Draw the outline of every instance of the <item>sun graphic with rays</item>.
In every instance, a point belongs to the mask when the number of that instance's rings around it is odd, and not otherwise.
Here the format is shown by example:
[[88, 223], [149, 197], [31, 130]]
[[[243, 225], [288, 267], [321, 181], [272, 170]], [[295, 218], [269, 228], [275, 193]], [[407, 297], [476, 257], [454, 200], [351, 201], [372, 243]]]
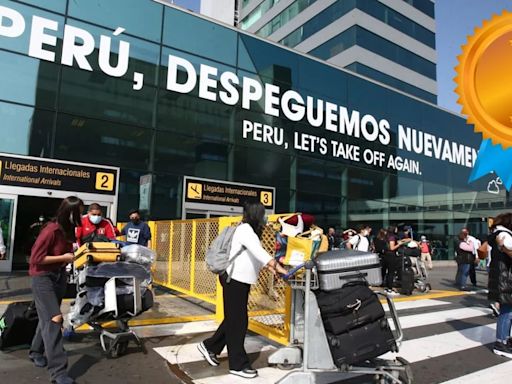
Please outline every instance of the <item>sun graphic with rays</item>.
[[481, 132], [484, 139], [491, 139], [493, 144], [501, 144], [504, 149], [512, 147], [512, 13], [505, 11], [500, 15], [495, 15], [489, 20], [484, 21], [482, 27], [475, 28], [473, 36], [468, 36], [466, 44], [462, 46], [462, 54], [458, 56], [459, 64], [456, 68], [457, 76], [453, 79], [457, 84], [455, 91], [460, 96], [458, 102], [462, 107], [462, 114], [467, 115], [467, 122], [474, 125], [475, 131]]

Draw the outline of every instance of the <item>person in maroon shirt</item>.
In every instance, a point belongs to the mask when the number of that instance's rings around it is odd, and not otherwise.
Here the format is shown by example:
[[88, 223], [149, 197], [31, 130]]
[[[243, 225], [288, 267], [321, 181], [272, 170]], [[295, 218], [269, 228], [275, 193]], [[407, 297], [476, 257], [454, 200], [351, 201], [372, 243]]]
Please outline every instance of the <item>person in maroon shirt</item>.
[[67, 279], [65, 266], [74, 260], [73, 245], [75, 238], [75, 228], [81, 225], [81, 213], [83, 209], [83, 201], [74, 196], [63, 199], [54, 219], [44, 226], [32, 247], [30, 260], [29, 273], [32, 278], [32, 289], [39, 321], [37, 330], [31, 345], [29, 356], [37, 367], [43, 367], [47, 366], [53, 383], [62, 384], [71, 384], [75, 381], [67, 374], [67, 357], [63, 347], [62, 328], [63, 318], [60, 308], [61, 302], [66, 290]]

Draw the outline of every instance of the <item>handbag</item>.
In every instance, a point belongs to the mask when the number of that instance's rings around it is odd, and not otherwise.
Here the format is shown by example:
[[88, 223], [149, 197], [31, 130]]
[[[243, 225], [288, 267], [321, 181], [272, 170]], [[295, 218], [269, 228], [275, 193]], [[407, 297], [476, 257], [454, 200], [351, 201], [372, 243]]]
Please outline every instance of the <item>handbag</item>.
[[487, 259], [487, 258], [489, 254], [489, 245], [487, 241], [484, 241], [477, 250], [478, 259], [483, 260]]

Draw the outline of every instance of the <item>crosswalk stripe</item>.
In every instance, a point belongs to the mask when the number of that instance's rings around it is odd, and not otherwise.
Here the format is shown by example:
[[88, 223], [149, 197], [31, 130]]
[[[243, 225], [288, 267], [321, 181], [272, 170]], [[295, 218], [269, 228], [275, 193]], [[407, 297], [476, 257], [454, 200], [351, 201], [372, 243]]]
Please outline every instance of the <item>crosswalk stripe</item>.
[[[258, 375], [256, 378], [250, 379], [250, 384], [267, 384], [276, 382], [288, 374], [291, 371], [285, 371], [274, 368], [262, 368], [258, 370]], [[225, 375], [213, 376], [192, 381], [195, 383], [200, 384], [247, 384], [248, 379], [243, 378], [230, 374], [223, 374]]]
[[[403, 342], [400, 347], [399, 355], [404, 357], [411, 363], [456, 352], [490, 343], [495, 341], [496, 324], [468, 328], [467, 329], [409, 340]], [[384, 358], [393, 358], [393, 354], [389, 353], [382, 356]]]
[[508, 361], [508, 362], [500, 364], [481, 370], [472, 373], [452, 380], [446, 381], [440, 384], [480, 384], [484, 381], [488, 383], [503, 383], [510, 382], [510, 378], [512, 371], [512, 361]]
[[[422, 300], [409, 301], [395, 302], [394, 304], [395, 308], [399, 311], [404, 310], [430, 307], [437, 306], [448, 305], [453, 304], [446, 301], [427, 299]], [[389, 307], [386, 302], [383, 306], [385, 311], [389, 311]]]
[[[193, 344], [186, 344], [155, 348], [154, 350], [170, 363], [173, 364], [182, 364], [204, 360], [197, 348], [197, 343]], [[277, 348], [268, 344], [268, 341], [258, 336], [248, 336], [245, 340], [245, 349], [248, 354], [266, 351], [274, 350]], [[227, 350], [225, 348], [219, 357], [221, 358], [227, 357]]]
[[131, 327], [138, 337], [143, 338], [170, 336], [210, 332], [215, 331], [218, 326], [212, 319], [208, 321], [201, 321], [185, 323], [166, 324], [162, 325], [145, 326]]
[[[487, 308], [473, 308], [462, 308], [436, 312], [405, 316], [399, 318], [402, 329], [406, 329], [414, 327], [423, 326], [441, 323], [450, 321], [459, 320], [491, 314], [491, 310]], [[389, 321], [392, 329], [394, 329], [394, 325], [390, 318]]]

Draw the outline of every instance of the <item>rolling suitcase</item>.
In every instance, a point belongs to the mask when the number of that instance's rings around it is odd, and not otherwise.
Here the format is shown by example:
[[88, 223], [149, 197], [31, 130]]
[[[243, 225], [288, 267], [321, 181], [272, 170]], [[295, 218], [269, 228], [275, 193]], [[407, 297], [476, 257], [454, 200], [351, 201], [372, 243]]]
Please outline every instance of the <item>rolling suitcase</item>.
[[120, 249], [120, 245], [116, 243], [102, 242], [95, 242], [91, 243], [87, 243], [81, 246], [75, 253], [74, 269], [80, 269], [87, 265], [105, 262], [115, 262], [122, 259]]
[[415, 278], [414, 271], [410, 267], [408, 268], [404, 268], [401, 275], [401, 284], [400, 293], [406, 295], [411, 295], [413, 292], [414, 288]]
[[354, 329], [339, 335], [327, 334], [330, 348], [334, 363], [339, 367], [345, 364], [349, 365], [362, 362], [376, 358], [390, 351], [396, 352], [398, 350], [394, 336], [390, 329], [386, 317]]
[[335, 290], [343, 287], [346, 283], [356, 281], [366, 281], [369, 285], [378, 286], [382, 284], [382, 280], [380, 260], [378, 255], [368, 252], [349, 250], [345, 250], [330, 251], [318, 255], [316, 262], [320, 289], [326, 291]]
[[30, 345], [37, 329], [38, 321], [37, 311], [36, 311], [34, 302], [26, 301], [28, 302], [18, 302], [9, 304], [4, 313], [0, 319], [0, 349], [24, 345]]
[[346, 285], [341, 289], [333, 291], [323, 292], [317, 293], [317, 300], [321, 313], [325, 330], [335, 335], [341, 334], [350, 330], [373, 322], [385, 316], [384, 310], [376, 294], [364, 284], [356, 284], [352, 283]]

